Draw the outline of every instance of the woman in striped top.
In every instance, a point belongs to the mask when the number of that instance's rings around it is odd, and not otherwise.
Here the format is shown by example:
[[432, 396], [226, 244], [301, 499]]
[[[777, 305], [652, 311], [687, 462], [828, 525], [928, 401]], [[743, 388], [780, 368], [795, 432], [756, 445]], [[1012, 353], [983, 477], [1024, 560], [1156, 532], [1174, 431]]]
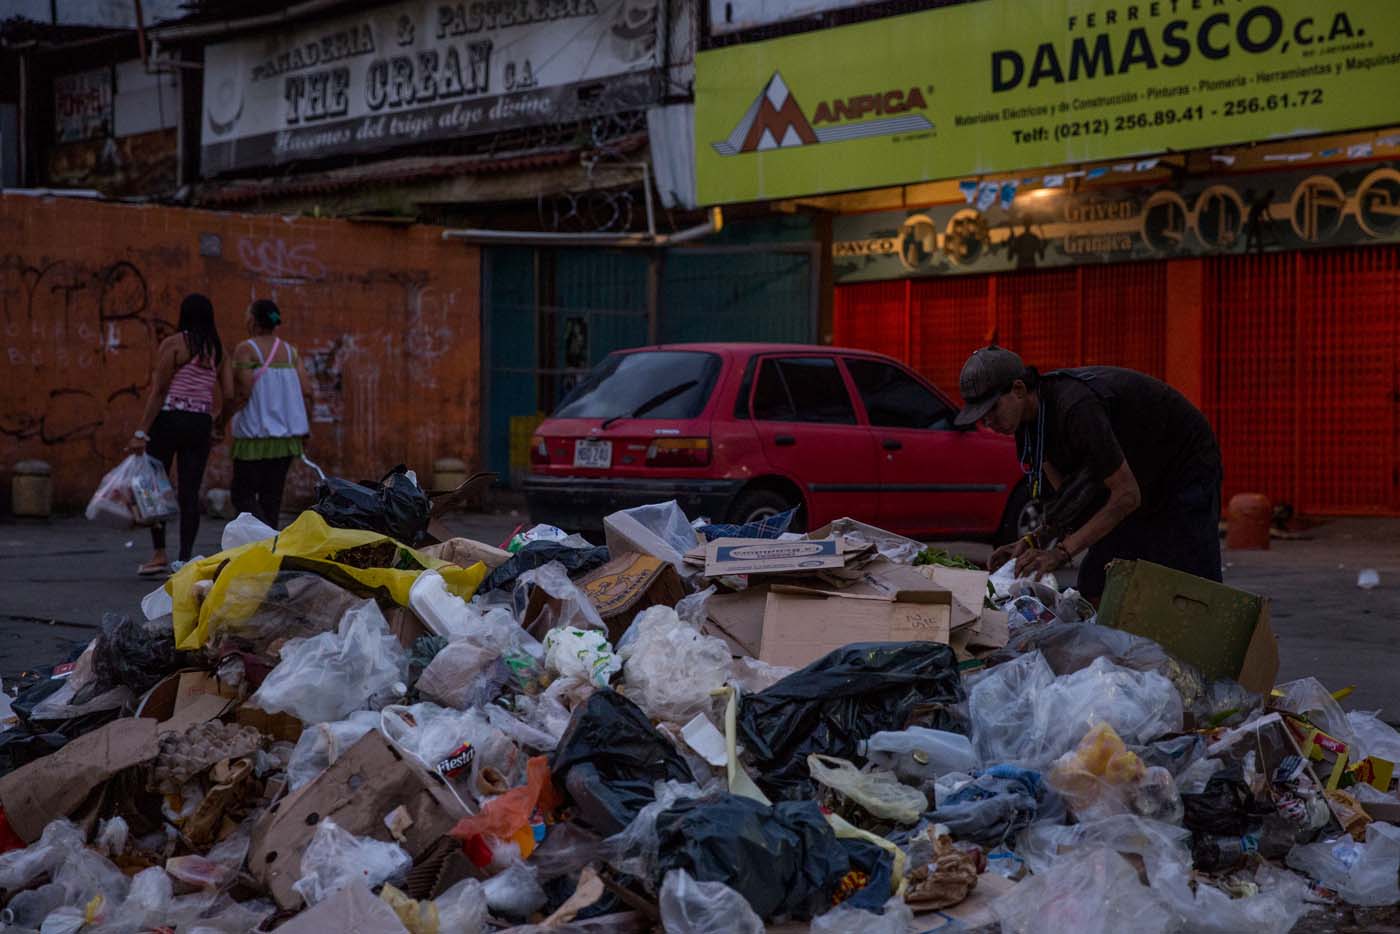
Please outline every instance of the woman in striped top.
[[[167, 471], [178, 460], [177, 490], [180, 516], [180, 563], [192, 556], [200, 519], [199, 492], [212, 443], [222, 440], [222, 431], [233, 396], [233, 377], [230, 359], [225, 355], [214, 320], [213, 306], [206, 296], [194, 292], [182, 300], [177, 331], [160, 345], [142, 423], [132, 437], [131, 448], [159, 459]], [[151, 526], [154, 556], [137, 570], [140, 576], [158, 576], [170, 572], [164, 524]]]

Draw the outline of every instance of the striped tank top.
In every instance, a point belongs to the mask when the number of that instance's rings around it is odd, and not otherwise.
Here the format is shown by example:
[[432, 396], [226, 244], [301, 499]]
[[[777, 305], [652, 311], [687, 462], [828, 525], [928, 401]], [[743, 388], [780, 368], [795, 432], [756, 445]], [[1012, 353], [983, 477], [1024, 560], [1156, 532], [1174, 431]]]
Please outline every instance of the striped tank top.
[[206, 358], [194, 358], [178, 368], [172, 378], [163, 409], [212, 415], [216, 373], [215, 369]]

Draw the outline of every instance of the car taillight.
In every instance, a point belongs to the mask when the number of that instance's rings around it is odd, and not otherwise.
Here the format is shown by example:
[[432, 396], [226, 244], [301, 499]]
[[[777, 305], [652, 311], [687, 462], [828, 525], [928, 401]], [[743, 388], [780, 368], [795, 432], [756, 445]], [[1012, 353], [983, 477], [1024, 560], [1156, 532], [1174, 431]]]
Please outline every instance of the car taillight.
[[532, 465], [548, 465], [549, 461], [548, 449], [544, 438], [540, 436], [536, 436], [532, 439], [530, 459]]
[[657, 467], [692, 467], [709, 465], [711, 456], [711, 446], [709, 438], [661, 438], [653, 441], [648, 448], [646, 458], [647, 465]]

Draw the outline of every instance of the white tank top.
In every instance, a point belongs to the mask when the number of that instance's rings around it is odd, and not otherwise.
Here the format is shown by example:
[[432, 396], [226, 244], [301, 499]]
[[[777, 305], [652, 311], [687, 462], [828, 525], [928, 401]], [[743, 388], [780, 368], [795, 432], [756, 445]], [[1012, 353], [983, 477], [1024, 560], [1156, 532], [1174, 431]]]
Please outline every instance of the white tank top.
[[255, 341], [248, 341], [261, 365], [254, 372], [254, 382], [248, 403], [233, 417], [233, 437], [242, 439], [299, 437], [309, 434], [309, 425], [293, 351], [288, 346], [289, 365], [273, 365], [282, 343], [278, 337], [266, 359]]

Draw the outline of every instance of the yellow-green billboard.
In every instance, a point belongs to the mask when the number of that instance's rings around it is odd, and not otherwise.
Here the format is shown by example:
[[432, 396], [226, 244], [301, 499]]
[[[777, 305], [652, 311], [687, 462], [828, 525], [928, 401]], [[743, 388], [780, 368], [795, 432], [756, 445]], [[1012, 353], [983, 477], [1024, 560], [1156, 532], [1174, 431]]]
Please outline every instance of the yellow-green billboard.
[[1400, 0], [980, 0], [956, 6], [700, 53], [696, 66], [696, 166], [699, 201], [714, 204], [832, 192], [1370, 127], [1400, 121]]

